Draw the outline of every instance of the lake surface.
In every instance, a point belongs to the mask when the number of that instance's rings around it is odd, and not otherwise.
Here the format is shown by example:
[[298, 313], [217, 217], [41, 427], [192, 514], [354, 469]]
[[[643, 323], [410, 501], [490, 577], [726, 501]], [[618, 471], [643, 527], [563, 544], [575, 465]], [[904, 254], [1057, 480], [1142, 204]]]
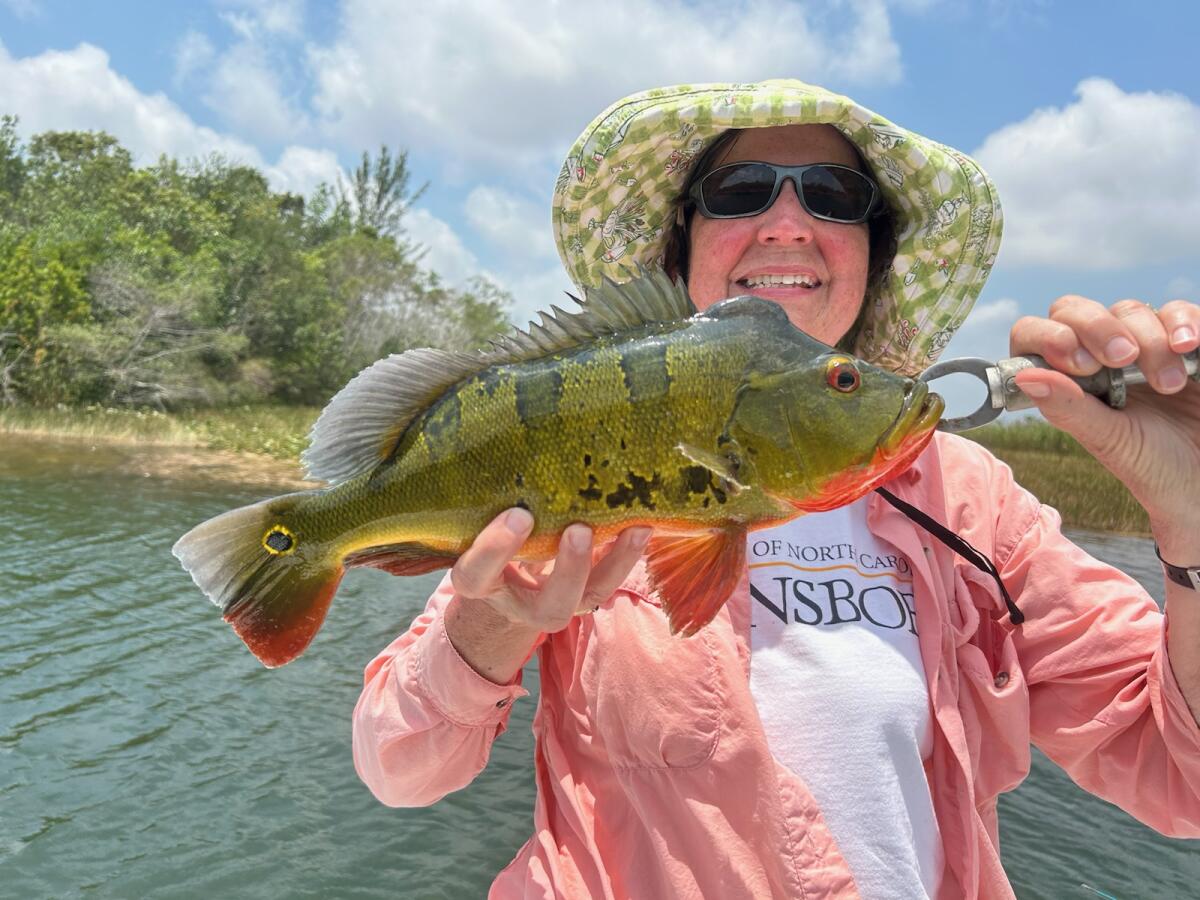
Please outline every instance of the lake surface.
[[[349, 574], [315, 646], [297, 663], [269, 672], [253, 659], [169, 553], [177, 537], [204, 518], [275, 492], [261, 483], [250, 488], [228, 468], [169, 452], [0, 437], [0, 897], [416, 897], [478, 898], [531, 834], [534, 787], [531, 761], [533, 697], [518, 703], [484, 773], [470, 786], [429, 809], [391, 810], [377, 803], [353, 773], [349, 717], [359, 691], [363, 666], [417, 615], [438, 575], [405, 579], [360, 569]], [[1036, 752], [1032, 774], [1022, 787], [1001, 799], [1002, 856], [1021, 898], [1097, 897], [1083, 882], [1120, 899], [1200, 896], [1200, 843], [1166, 840], [1075, 785]], [[1134, 574], [1161, 602], [1161, 576], [1149, 541], [1075, 534], [1088, 551]], [[527, 672], [525, 684], [536, 696], [536, 670]]]

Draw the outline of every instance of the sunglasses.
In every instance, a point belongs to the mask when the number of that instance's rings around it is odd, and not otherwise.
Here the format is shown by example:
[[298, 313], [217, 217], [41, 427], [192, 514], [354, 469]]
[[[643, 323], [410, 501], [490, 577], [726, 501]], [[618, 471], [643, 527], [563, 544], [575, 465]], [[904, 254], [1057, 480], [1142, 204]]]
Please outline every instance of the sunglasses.
[[865, 174], [849, 167], [828, 163], [788, 166], [759, 161], [740, 161], [714, 169], [692, 185], [688, 195], [702, 215], [711, 219], [725, 219], [755, 216], [764, 212], [776, 201], [785, 178], [792, 180], [803, 208], [814, 218], [844, 224], [855, 224], [867, 221], [877, 207], [880, 195], [877, 184]]

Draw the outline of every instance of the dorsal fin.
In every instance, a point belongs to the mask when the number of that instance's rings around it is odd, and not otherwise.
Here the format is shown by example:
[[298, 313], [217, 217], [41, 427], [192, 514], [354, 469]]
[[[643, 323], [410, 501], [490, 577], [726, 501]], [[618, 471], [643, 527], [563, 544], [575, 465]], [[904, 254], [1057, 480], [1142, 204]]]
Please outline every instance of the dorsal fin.
[[337, 484], [370, 470], [387, 458], [410, 423], [455, 384], [490, 367], [541, 358], [600, 337], [619, 334], [650, 323], [681, 321], [696, 313], [682, 281], [674, 282], [661, 270], [648, 271], [640, 267], [636, 279], [620, 286], [607, 279], [600, 287], [586, 291], [577, 314], [554, 307], [539, 314], [540, 322], [493, 341], [489, 350], [465, 353], [424, 348], [390, 356], [359, 372], [327, 405], [310, 433], [310, 444], [301, 457], [309, 477]]
[[309, 447], [300, 455], [308, 477], [338, 484], [372, 468], [386, 458], [409, 423], [451, 386], [481, 369], [481, 355], [422, 348], [383, 358], [363, 370], [341, 389], [324, 409], [311, 431]]
[[685, 320], [695, 314], [696, 310], [682, 281], [674, 281], [661, 270], [647, 270], [639, 265], [636, 278], [620, 285], [606, 278], [600, 286], [585, 290], [584, 299], [574, 298], [582, 310], [576, 314], [552, 305], [550, 312], [539, 312], [539, 323], [531, 322], [525, 331], [518, 330], [493, 342], [487, 365], [513, 363], [538, 358], [605, 336], [623, 333], [647, 324]]

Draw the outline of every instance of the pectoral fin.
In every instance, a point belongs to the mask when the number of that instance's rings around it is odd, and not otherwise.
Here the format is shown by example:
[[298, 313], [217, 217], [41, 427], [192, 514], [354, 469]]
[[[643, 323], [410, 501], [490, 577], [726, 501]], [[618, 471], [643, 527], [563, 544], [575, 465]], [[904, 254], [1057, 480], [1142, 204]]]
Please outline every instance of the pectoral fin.
[[682, 535], [656, 535], [651, 538], [646, 555], [646, 566], [652, 587], [658, 595], [667, 614], [672, 632], [691, 636], [712, 620], [740, 581], [745, 563], [746, 530], [740, 526]]
[[676, 448], [691, 462], [711, 472], [719, 479], [722, 488], [731, 494], [736, 494], [748, 486], [737, 479], [742, 469], [739, 455], [732, 448], [725, 454], [707, 451], [688, 444], [680, 443]]

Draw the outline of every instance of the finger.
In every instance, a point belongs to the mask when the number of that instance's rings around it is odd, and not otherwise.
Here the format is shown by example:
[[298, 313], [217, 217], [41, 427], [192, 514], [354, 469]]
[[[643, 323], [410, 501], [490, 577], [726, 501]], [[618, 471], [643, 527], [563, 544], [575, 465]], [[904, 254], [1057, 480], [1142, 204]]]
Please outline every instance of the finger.
[[1172, 351], [1169, 345], [1167, 332], [1156, 311], [1148, 305], [1136, 300], [1121, 300], [1111, 306], [1111, 311], [1127, 328], [1137, 345], [1137, 366], [1145, 376], [1149, 385], [1157, 392], [1165, 394], [1175, 393], [1185, 387], [1187, 374], [1179, 354]]
[[[1129, 329], [1126, 319], [1133, 306], [1120, 307], [1121, 315], [1093, 300], [1075, 296], [1068, 296], [1055, 301], [1051, 308], [1051, 318], [1055, 321], [1068, 326], [1074, 331], [1081, 347], [1103, 366], [1120, 367], [1131, 364], [1138, 357], [1138, 346], [1134, 335]], [[1144, 304], [1138, 304], [1142, 309], [1146, 308]]]
[[1163, 305], [1159, 312], [1159, 316], [1167, 332], [1170, 346], [1174, 353], [1188, 353], [1200, 346], [1200, 305], [1182, 300], [1175, 300]]
[[1017, 373], [1013, 378], [1021, 391], [1031, 398], [1045, 419], [1052, 425], [1076, 438], [1087, 451], [1103, 463], [1114, 456], [1114, 449], [1127, 442], [1130, 425], [1128, 417], [1109, 407], [1101, 400], [1085, 393], [1077, 383], [1059, 371], [1040, 369], [1026, 369]]
[[1102, 366], [1081, 344], [1077, 334], [1069, 325], [1049, 319], [1029, 316], [1019, 319], [1014, 325], [1010, 334], [1010, 354], [1014, 356], [1036, 354], [1042, 356], [1050, 366], [1061, 372], [1079, 376], [1094, 374]]
[[632, 527], [624, 530], [612, 544], [605, 555], [592, 568], [579, 605], [579, 611], [592, 611], [607, 602], [626, 579], [641, 557], [652, 531], [647, 527]]
[[483, 599], [491, 593], [507, 564], [520, 549], [533, 527], [533, 517], [527, 510], [517, 507], [503, 512], [487, 525], [453, 566], [451, 572], [451, 582], [456, 593], [468, 598]]
[[578, 522], [567, 527], [561, 536], [553, 569], [534, 599], [532, 613], [546, 632], [557, 631], [566, 626], [579, 607], [591, 569], [593, 536], [590, 528]]

